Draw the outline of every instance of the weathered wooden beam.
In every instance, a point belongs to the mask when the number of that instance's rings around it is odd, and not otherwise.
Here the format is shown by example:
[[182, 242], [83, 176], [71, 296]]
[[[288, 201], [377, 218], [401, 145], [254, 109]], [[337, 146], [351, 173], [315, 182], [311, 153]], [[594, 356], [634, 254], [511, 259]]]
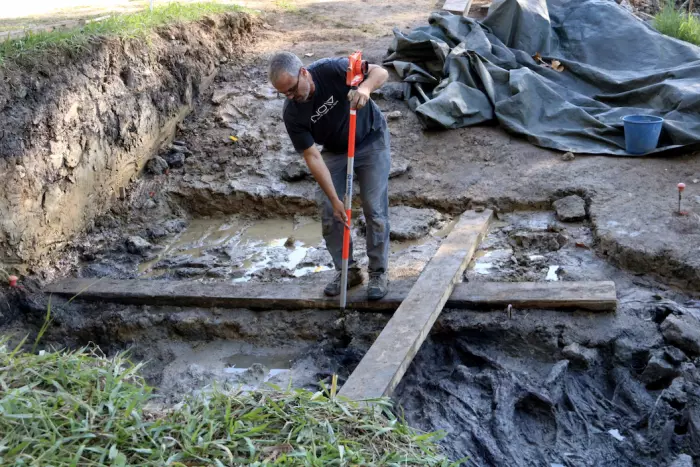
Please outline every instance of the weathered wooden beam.
[[445, 10], [457, 15], [468, 16], [469, 12], [472, 2], [472, 0], [446, 0], [443, 6], [443, 10]]
[[339, 394], [350, 399], [360, 400], [369, 399], [390, 395], [398, 384], [438, 317], [486, 232], [493, 215], [491, 209], [480, 213], [469, 211], [465, 212], [428, 263], [406, 297], [344, 385]]
[[[263, 310], [338, 309], [338, 299], [325, 297], [322, 292], [323, 282], [312, 276], [308, 279], [278, 284], [251, 284], [203, 283], [186, 281], [89, 279], [68, 279], [49, 285], [46, 292], [87, 300], [158, 306], [183, 306], [237, 308]], [[598, 311], [611, 311], [616, 309], [617, 301], [614, 281], [598, 282], [486, 282], [457, 283], [445, 307], [457, 309], [504, 309], [510, 303], [516, 308], [575, 309]], [[390, 292], [380, 301], [366, 301], [366, 287], [362, 286], [349, 290], [347, 307], [358, 311], [393, 312], [401, 305], [415, 281], [402, 280], [390, 283]]]
[[[95, 301], [107, 301], [130, 304], [143, 304], [157, 306], [178, 306], [240, 308], [255, 310], [283, 309], [288, 310], [311, 309], [336, 309], [340, 307], [337, 297], [330, 298], [323, 294], [324, 280], [305, 278], [294, 282], [278, 283], [204, 283], [193, 281], [150, 280], [78, 279], [67, 279], [48, 285], [46, 292]], [[395, 311], [414, 283], [406, 280], [390, 284], [390, 292], [380, 301], [367, 301], [365, 285], [348, 290], [347, 307], [358, 310], [369, 311]]]
[[611, 281], [592, 281], [588, 282], [477, 282], [457, 284], [445, 307], [458, 309], [465, 308], [506, 308], [509, 304], [516, 308], [524, 309], [532, 308], [560, 310], [561, 309], [576, 309], [594, 311], [614, 311], [617, 306], [617, 300], [615, 283]]

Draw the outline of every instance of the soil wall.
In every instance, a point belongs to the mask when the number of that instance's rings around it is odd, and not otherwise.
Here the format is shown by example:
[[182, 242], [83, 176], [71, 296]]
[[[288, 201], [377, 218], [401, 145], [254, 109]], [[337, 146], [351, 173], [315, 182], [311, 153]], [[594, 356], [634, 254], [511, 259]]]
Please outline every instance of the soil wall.
[[107, 211], [159, 146], [171, 139], [177, 126], [215, 76], [220, 63], [237, 57], [251, 40], [260, 20], [245, 13], [231, 13], [186, 24], [162, 27], [145, 40], [110, 38], [99, 40], [75, 56], [68, 54], [47, 54], [39, 60], [0, 68], [0, 171], [3, 182], [0, 186], [0, 266], [13, 266], [21, 271], [33, 269], [47, 261], [77, 234], [89, 228], [95, 217]]

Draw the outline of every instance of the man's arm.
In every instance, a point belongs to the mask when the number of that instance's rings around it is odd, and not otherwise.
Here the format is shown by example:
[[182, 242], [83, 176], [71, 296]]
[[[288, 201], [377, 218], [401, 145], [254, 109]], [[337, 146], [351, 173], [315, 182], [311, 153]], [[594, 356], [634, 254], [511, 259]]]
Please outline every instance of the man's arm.
[[352, 107], [360, 109], [366, 105], [370, 98], [370, 94], [384, 84], [388, 77], [388, 72], [383, 67], [369, 63], [368, 68], [368, 77], [359, 85], [357, 90], [351, 90], [348, 96]]
[[347, 224], [347, 217], [345, 212], [344, 203], [338, 197], [332, 181], [330, 173], [319, 151], [314, 145], [303, 151], [303, 156], [307, 165], [315, 179], [318, 183], [330, 201], [333, 208], [334, 217], [345, 224]]
[[368, 68], [368, 75], [366, 79], [360, 84], [359, 89], [366, 89], [368, 94], [374, 91], [384, 84], [388, 77], [388, 72], [383, 67], [369, 63]]

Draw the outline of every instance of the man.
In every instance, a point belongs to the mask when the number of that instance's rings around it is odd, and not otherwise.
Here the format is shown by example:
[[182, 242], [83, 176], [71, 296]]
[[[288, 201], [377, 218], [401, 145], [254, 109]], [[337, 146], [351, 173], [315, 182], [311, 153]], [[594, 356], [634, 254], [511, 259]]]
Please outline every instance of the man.
[[[272, 57], [269, 68], [269, 78], [272, 85], [287, 98], [284, 105], [283, 118], [289, 136], [296, 150], [301, 154], [323, 193], [321, 197], [322, 228], [323, 236], [336, 268], [336, 277], [323, 291], [330, 296], [340, 295], [343, 230], [347, 220], [343, 201], [346, 185], [349, 114], [351, 106], [357, 109], [356, 142], [354, 168], [360, 187], [360, 197], [366, 221], [369, 283], [367, 288], [368, 300], [378, 300], [388, 292], [388, 279], [387, 275], [389, 242], [388, 196], [388, 179], [390, 168], [390, 138], [385, 117], [370, 98], [370, 93], [381, 86], [389, 75], [381, 66], [369, 64], [367, 77], [355, 91], [345, 84], [349, 58], [320, 59], [306, 68], [296, 55], [282, 51]], [[364, 278], [354, 259], [351, 241], [348, 275], [348, 288], [361, 284]], [[316, 148], [315, 144], [323, 145], [323, 154]]]

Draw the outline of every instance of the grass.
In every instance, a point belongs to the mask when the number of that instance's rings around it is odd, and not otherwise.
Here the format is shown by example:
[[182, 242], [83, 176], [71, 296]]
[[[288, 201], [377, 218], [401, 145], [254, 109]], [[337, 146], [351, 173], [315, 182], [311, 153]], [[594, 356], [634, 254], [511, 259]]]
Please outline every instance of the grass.
[[274, 0], [274, 4], [275, 4], [277, 8], [281, 9], [288, 12], [297, 12], [301, 9], [296, 5], [294, 0]]
[[17, 61], [33, 57], [43, 52], [59, 50], [73, 52], [79, 51], [97, 38], [104, 36], [117, 36], [127, 38], [143, 38], [155, 28], [171, 23], [196, 20], [206, 15], [241, 10], [242, 8], [236, 5], [213, 2], [200, 2], [196, 3], [172, 3], [154, 7], [153, 11], [147, 10], [135, 13], [113, 15], [104, 20], [88, 23], [80, 27], [42, 32], [35, 32], [27, 31], [23, 38], [9, 39], [0, 44], [0, 64], [10, 60]]
[[337, 398], [335, 384], [316, 393], [272, 387], [268, 390], [248, 393], [216, 388], [204, 397], [191, 397], [174, 407], [157, 408], [152, 390], [139, 374], [142, 364], [133, 365], [122, 353], [109, 359], [91, 347], [73, 351], [44, 351], [28, 353], [2, 345], [0, 349], [0, 465], [72, 467], [93, 466], [171, 466], [175, 467], [253, 465], [360, 466], [453, 465], [441, 454], [436, 444], [438, 433], [419, 433], [391, 414], [388, 400], [380, 400], [371, 408]]
[[671, 2], [667, 2], [663, 9], [655, 16], [654, 23], [656, 29], [663, 34], [700, 46], [700, 20], [696, 17], [681, 11], [677, 10]]

